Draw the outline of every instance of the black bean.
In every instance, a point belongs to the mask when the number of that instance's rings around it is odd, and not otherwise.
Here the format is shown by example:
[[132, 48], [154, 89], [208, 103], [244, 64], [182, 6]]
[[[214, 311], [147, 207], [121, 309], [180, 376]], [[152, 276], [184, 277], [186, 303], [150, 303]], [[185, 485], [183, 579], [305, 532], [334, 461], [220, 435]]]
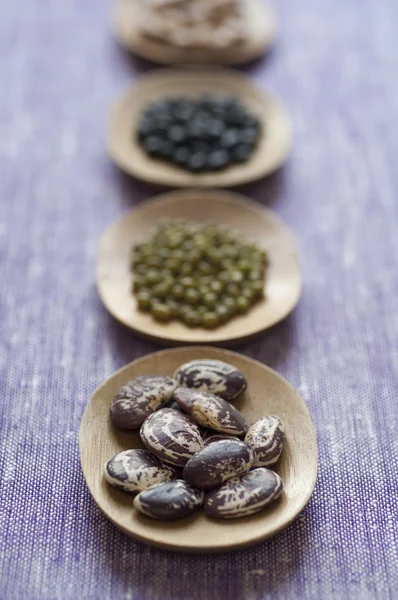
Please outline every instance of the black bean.
[[178, 144], [182, 142], [186, 139], [187, 135], [186, 128], [181, 126], [182, 125], [174, 125], [169, 128], [168, 133], [168, 139], [174, 143]]
[[183, 147], [178, 147], [175, 149], [173, 157], [175, 162], [179, 165], [186, 165], [188, 161], [190, 154], [189, 148], [182, 146]]
[[212, 150], [211, 145], [207, 142], [202, 140], [196, 139], [198, 140], [191, 140], [191, 141], [189, 146], [192, 153], [203, 153], [207, 155]]
[[226, 149], [229, 149], [235, 146], [239, 143], [241, 137], [241, 133], [238, 129], [230, 128], [225, 131], [222, 136], [221, 141], [222, 146]]
[[161, 152], [163, 145], [163, 139], [158, 136], [148, 136], [143, 142], [144, 147], [147, 153], [151, 156], [156, 157], [161, 156]]
[[212, 138], [217, 138], [221, 136], [221, 135], [225, 130], [225, 123], [220, 119], [215, 119], [217, 118], [209, 120], [208, 127], [208, 129], [209, 133]]
[[199, 119], [194, 119], [187, 127], [187, 135], [192, 139], [202, 138], [203, 134], [204, 136], [206, 132], [206, 121]]
[[138, 126], [138, 139], [143, 140], [150, 135], [153, 131], [153, 125], [150, 119], [144, 116], [140, 120]]
[[185, 124], [187, 122], [191, 120], [195, 112], [196, 107], [191, 103], [187, 101], [180, 101], [177, 106], [175, 106], [173, 113], [176, 120], [181, 122]]
[[246, 144], [240, 144], [233, 149], [232, 153], [232, 157], [234, 161], [239, 162], [246, 162], [250, 157], [253, 152], [253, 146]]
[[190, 156], [186, 164], [187, 168], [192, 171], [198, 172], [203, 170], [206, 164], [206, 156], [204, 153], [200, 152], [196, 152]]
[[221, 105], [214, 105], [211, 110], [212, 115], [217, 118], [223, 121], [225, 117], [226, 111], [225, 107]]
[[159, 131], [167, 131], [167, 130], [170, 126], [172, 122], [172, 118], [171, 115], [165, 114], [158, 114], [160, 115], [156, 115], [155, 121], [156, 129]]
[[207, 165], [209, 169], [214, 170], [222, 168], [227, 165], [229, 161], [229, 157], [228, 153], [224, 150], [215, 150], [217, 151], [211, 152], [207, 158]]
[[255, 128], [245, 128], [240, 132], [239, 139], [241, 143], [246, 144], [253, 144], [257, 141], [258, 133]]
[[167, 140], [163, 140], [163, 142], [158, 155], [164, 159], [168, 159], [172, 158], [173, 154], [174, 154], [175, 148], [171, 141]]

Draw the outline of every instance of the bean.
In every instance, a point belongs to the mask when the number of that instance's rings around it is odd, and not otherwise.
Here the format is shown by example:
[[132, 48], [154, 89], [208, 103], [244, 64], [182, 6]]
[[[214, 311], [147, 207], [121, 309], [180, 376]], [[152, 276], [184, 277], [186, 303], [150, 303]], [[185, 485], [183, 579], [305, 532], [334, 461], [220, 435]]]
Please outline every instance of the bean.
[[172, 467], [163, 463], [156, 457], [148, 451], [143, 449], [131, 449], [119, 453], [108, 461], [105, 466], [104, 473], [105, 479], [112, 485], [120, 488], [126, 491], [136, 493], [144, 490], [156, 484], [176, 478], [176, 470]]
[[185, 465], [183, 475], [185, 480], [194, 487], [207, 490], [217, 487], [227, 480], [246, 472], [250, 470], [254, 460], [254, 453], [246, 444], [239, 440], [228, 439], [224, 439], [206, 446], [192, 457]]
[[134, 507], [143, 514], [152, 518], [165, 521], [181, 519], [196, 511], [203, 504], [204, 498], [204, 492], [194, 489], [184, 481], [180, 480], [176, 480], [158, 484], [138, 494], [134, 500]]
[[162, 460], [176, 466], [184, 466], [193, 455], [203, 447], [203, 443], [198, 426], [183, 413], [179, 413], [171, 408], [164, 408], [149, 416], [143, 424], [140, 431], [141, 439], [146, 448]]
[[230, 519], [243, 517], [251, 515], [260, 511], [270, 504], [280, 496], [283, 490], [283, 483], [281, 479], [277, 474], [270, 470], [265, 468], [257, 468], [239, 477], [233, 478], [228, 481], [219, 487], [212, 490], [207, 494], [204, 505], [205, 513], [210, 517], [222, 519]]
[[221, 398], [209, 393], [180, 387], [174, 393], [174, 398], [182, 409], [197, 423], [205, 427], [219, 432], [236, 435], [242, 435], [246, 433], [247, 425], [243, 415], [229, 403]]
[[136, 429], [140, 427], [147, 417], [165, 405], [171, 398], [173, 393], [177, 386], [176, 381], [169, 377], [161, 376], [140, 376], [132, 380], [129, 380], [121, 389], [112, 402], [110, 410], [110, 416], [112, 424], [117, 427], [125, 429]]
[[246, 444], [251, 447], [255, 455], [254, 465], [264, 467], [275, 464], [280, 458], [283, 448], [285, 440], [285, 429], [283, 423], [278, 417], [272, 415], [260, 418], [249, 427], [245, 440]]
[[234, 366], [222, 361], [211, 359], [197, 359], [181, 365], [175, 372], [173, 376], [180, 386], [208, 392], [229, 401], [233, 400], [246, 390], [247, 386], [247, 382], [243, 374]]

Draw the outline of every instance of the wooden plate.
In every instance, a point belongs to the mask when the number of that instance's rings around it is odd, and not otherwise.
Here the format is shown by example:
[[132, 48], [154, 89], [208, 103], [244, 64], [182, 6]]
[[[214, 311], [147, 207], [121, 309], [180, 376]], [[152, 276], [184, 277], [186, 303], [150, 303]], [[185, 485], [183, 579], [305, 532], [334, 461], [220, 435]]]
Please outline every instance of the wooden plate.
[[[226, 70], [163, 70], [143, 75], [117, 102], [111, 112], [108, 128], [107, 140], [110, 156], [119, 167], [131, 175], [152, 183], [174, 187], [202, 186], [213, 187], [229, 187], [246, 183], [266, 176], [281, 166], [287, 157], [291, 147], [291, 136], [289, 120], [285, 111], [281, 104], [269, 94], [252, 85], [249, 79], [243, 75]], [[204, 92], [236, 96], [254, 114], [260, 119], [264, 133], [261, 137], [258, 146], [246, 163], [233, 165], [223, 170], [215, 172], [193, 174], [179, 167], [148, 156], [142, 149], [135, 136], [138, 121], [143, 111], [149, 103], [163, 98], [181, 96], [196, 97]]]
[[234, 65], [242, 64], [253, 60], [263, 55], [274, 41], [276, 33], [276, 27], [274, 15], [268, 3], [263, 0], [241, 0], [245, 34], [246, 40], [242, 43], [237, 45], [232, 48], [208, 50], [200, 49], [182, 49], [150, 38], [141, 34], [136, 21], [135, 11], [138, 10], [136, 0], [118, 0], [116, 4], [113, 18], [116, 37], [125, 48], [137, 55], [149, 60], [163, 64], [205, 64]]
[[[178, 551], [197, 552], [217, 552], [242, 548], [259, 542], [277, 533], [290, 524], [304, 508], [311, 497], [317, 477], [317, 449], [316, 438], [310, 415], [304, 402], [288, 382], [271, 369], [258, 362], [239, 354], [219, 349], [202, 347], [189, 347], [163, 351], [148, 355], [120, 369], [96, 390], [85, 410], [80, 427], [79, 440], [81, 464], [88, 487], [97, 505], [111, 521], [126, 533], [142, 541], [159, 547]], [[141, 375], [156, 374], [172, 375], [180, 364], [197, 358], [210, 358], [223, 360], [234, 365], [243, 372], [249, 382], [248, 391], [234, 403], [250, 423], [266, 414], [276, 414], [285, 422], [287, 440], [280, 460], [275, 469], [284, 481], [285, 491], [281, 499], [266, 510], [250, 517], [228, 521], [218, 521], [209, 518], [201, 511], [186, 519], [169, 523], [155, 521], [141, 515], [133, 507], [133, 496], [111, 487], [103, 478], [103, 468], [107, 460], [117, 453], [126, 449], [143, 447], [138, 432], [128, 432], [116, 429], [110, 424], [109, 411], [111, 400], [128, 379]]]
[[[114, 317], [138, 333], [167, 344], [186, 343], [190, 344], [203, 343], [235, 343], [255, 335], [273, 325], [288, 315], [299, 299], [302, 284], [300, 267], [295, 243], [292, 234], [271, 211], [259, 207], [257, 203], [235, 193], [217, 190], [180, 190], [155, 197], [140, 204], [107, 229], [101, 238], [97, 255], [97, 268], [96, 277], [98, 292], [105, 306]], [[201, 222], [211, 220], [238, 230], [248, 240], [257, 243], [268, 252], [270, 262], [265, 287], [265, 298], [255, 305], [246, 315], [238, 317], [214, 330], [188, 327], [177, 321], [164, 324], [156, 322], [150, 315], [139, 310], [132, 292], [133, 277], [130, 271], [130, 253], [132, 245], [143, 241], [161, 218], [186, 218]]]

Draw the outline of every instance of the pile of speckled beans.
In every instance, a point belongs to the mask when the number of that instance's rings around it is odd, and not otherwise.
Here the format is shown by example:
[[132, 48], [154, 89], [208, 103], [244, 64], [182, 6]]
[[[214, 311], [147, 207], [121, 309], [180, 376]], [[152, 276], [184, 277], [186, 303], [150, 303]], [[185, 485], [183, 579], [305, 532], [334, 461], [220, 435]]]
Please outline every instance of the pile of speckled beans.
[[203, 48], [207, 50], [212, 47], [223, 48], [228, 48], [238, 43], [242, 37], [242, 31], [239, 13], [239, 3], [235, 0], [147, 0], [141, 2], [138, 14], [139, 25], [143, 34], [149, 37], [163, 41], [182, 48]]
[[249, 426], [244, 417], [231, 403], [246, 391], [248, 384], [242, 373], [231, 365], [217, 360], [195, 360], [180, 366], [172, 376], [141, 376], [127, 382], [113, 400], [110, 411], [111, 422], [115, 427], [132, 430], [139, 429], [141, 440], [147, 449], [132, 449], [119, 453], [108, 461], [105, 467], [105, 477], [110, 484], [135, 494], [134, 505], [137, 510], [150, 517], [161, 520], [173, 520], [185, 517], [203, 506], [206, 514], [212, 518], [227, 519], [247, 516], [262, 510], [279, 497], [283, 490], [283, 481], [270, 467], [278, 461], [282, 452], [285, 436], [283, 423], [277, 416], [267, 415], [255, 421]]

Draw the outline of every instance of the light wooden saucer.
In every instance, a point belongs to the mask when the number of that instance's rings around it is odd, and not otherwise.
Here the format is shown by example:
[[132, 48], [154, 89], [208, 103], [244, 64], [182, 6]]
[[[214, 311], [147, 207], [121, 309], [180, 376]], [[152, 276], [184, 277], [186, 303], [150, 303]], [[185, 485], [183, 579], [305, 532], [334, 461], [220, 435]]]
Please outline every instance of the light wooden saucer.
[[[99, 294], [105, 306], [114, 317], [140, 334], [168, 345], [187, 343], [233, 344], [253, 336], [275, 324], [289, 314], [298, 301], [302, 284], [300, 267], [295, 243], [292, 234], [273, 213], [243, 196], [231, 192], [216, 190], [180, 190], [158, 196], [140, 204], [107, 229], [100, 240], [97, 256], [96, 281]], [[257, 303], [246, 315], [240, 316], [214, 330], [209, 331], [201, 328], [190, 328], [178, 321], [163, 324], [155, 321], [150, 315], [139, 310], [132, 292], [133, 277], [130, 271], [130, 253], [132, 245], [144, 240], [159, 220], [164, 218], [169, 219], [185, 218], [201, 222], [210, 220], [239, 231], [245, 239], [259, 244], [268, 254], [270, 263], [265, 284], [265, 298]]]
[[113, 17], [115, 35], [120, 43], [128, 50], [141, 57], [151, 61], [163, 64], [192, 64], [238, 65], [251, 61], [263, 55], [274, 41], [276, 34], [275, 17], [268, 3], [263, 0], [241, 0], [241, 6], [245, 38], [243, 42], [231, 48], [213, 50], [181, 48], [165, 43], [141, 34], [136, 20], [137, 0], [117, 0]]
[[[110, 156], [121, 169], [138, 178], [151, 183], [173, 187], [230, 187], [250, 182], [262, 178], [282, 166], [288, 156], [291, 145], [291, 137], [290, 122], [285, 110], [279, 101], [252, 84], [246, 76], [227, 70], [175, 70], [163, 69], [142, 76], [116, 103], [112, 110], [108, 124], [107, 143]], [[263, 131], [257, 147], [247, 162], [233, 165], [220, 171], [207, 173], [191, 173], [175, 165], [150, 157], [144, 151], [135, 136], [138, 121], [148, 104], [165, 98], [179, 96], [196, 97], [205, 92], [238, 97], [248, 110], [260, 119]]]
[[[204, 553], [225, 551], [242, 548], [260, 542], [277, 533], [290, 524], [304, 508], [311, 497], [317, 477], [317, 443], [312, 421], [305, 403], [287, 381], [271, 369], [258, 362], [239, 354], [219, 349], [203, 347], [184, 347], [150, 354], [126, 366], [114, 374], [96, 390], [85, 410], [80, 427], [79, 440], [81, 464], [88, 487], [97, 505], [111, 521], [126, 533], [144, 542], [163, 548], [179, 551]], [[184, 362], [200, 358], [209, 358], [222, 360], [234, 365], [242, 371], [248, 380], [248, 391], [234, 403], [250, 423], [266, 414], [274, 414], [280, 417], [285, 424], [287, 441], [280, 460], [275, 469], [284, 480], [285, 490], [280, 500], [264, 511], [250, 517], [227, 521], [218, 521], [209, 518], [201, 511], [186, 519], [169, 523], [155, 521], [141, 515], [133, 508], [133, 496], [111, 487], [103, 478], [103, 470], [105, 462], [117, 453], [126, 449], [142, 447], [138, 432], [128, 432], [116, 429], [110, 424], [109, 411], [111, 400], [128, 379], [141, 375], [160, 374], [172, 375], [177, 367]]]

